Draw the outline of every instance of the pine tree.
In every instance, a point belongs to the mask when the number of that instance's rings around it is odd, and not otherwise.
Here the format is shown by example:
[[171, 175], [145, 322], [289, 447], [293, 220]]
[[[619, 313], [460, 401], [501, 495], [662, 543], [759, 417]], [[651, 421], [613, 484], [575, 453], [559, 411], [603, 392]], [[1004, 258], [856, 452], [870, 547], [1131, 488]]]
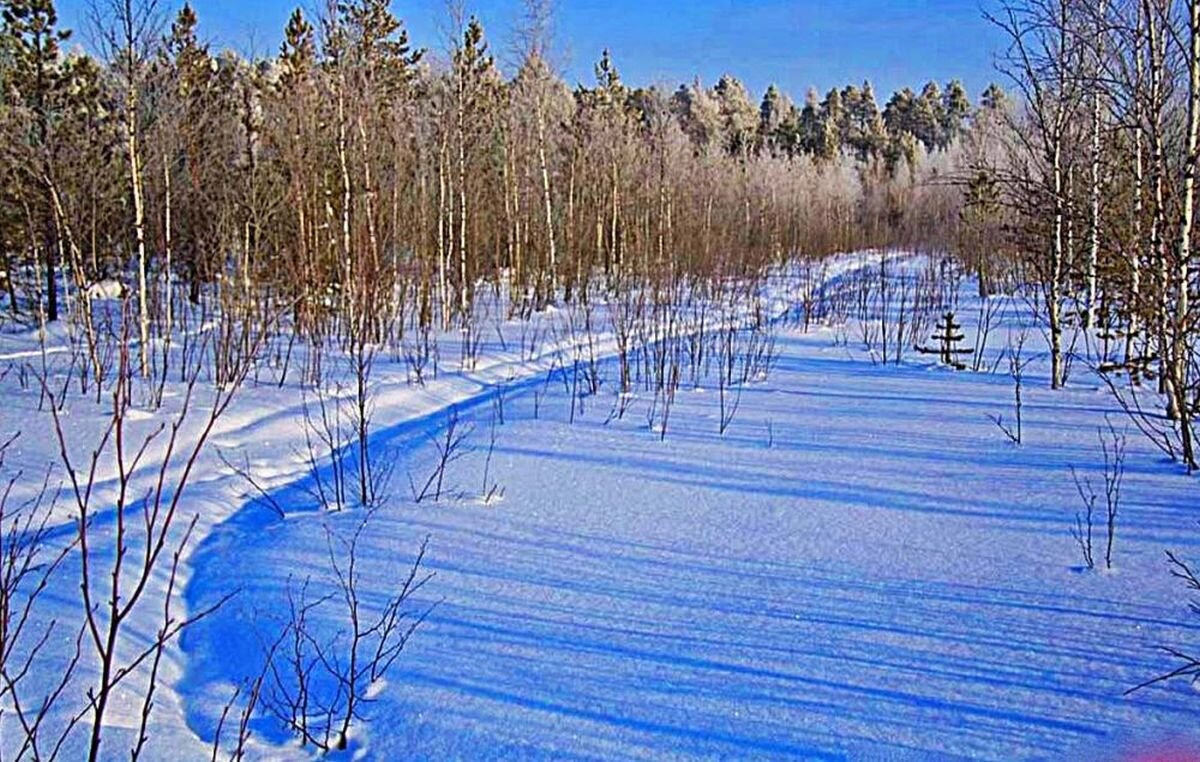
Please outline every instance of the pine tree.
[[1000, 111], [1007, 107], [1008, 101], [1008, 97], [1004, 90], [994, 83], [990, 83], [981, 96], [980, 103], [980, 108], [996, 111]]
[[[468, 22], [453, 56], [453, 71], [457, 104], [456, 115], [456, 135], [458, 152], [457, 171], [457, 190], [459, 198], [458, 241], [459, 271], [459, 310], [464, 321], [470, 320], [473, 295], [471, 286], [473, 279], [469, 268], [472, 263], [468, 238], [468, 224], [469, 180], [468, 167], [479, 144], [482, 126], [486, 124], [485, 114], [490, 100], [497, 94], [499, 82], [493, 58], [489, 53], [482, 23], [473, 15]], [[611, 76], [615, 82], [620, 83], [613, 67]]]
[[810, 88], [806, 96], [805, 104], [799, 113], [797, 127], [797, 138], [798, 150], [805, 154], [816, 157], [824, 157], [824, 129], [821, 108], [816, 90]]
[[842, 135], [842, 126], [845, 121], [845, 112], [843, 105], [841, 93], [836, 89], [831, 89], [821, 104], [821, 131], [817, 154], [821, 159], [831, 159], [837, 156], [843, 148]]
[[883, 117], [888, 133], [895, 138], [905, 134], [915, 135], [916, 131], [914, 115], [916, 95], [912, 90], [906, 87], [894, 93], [884, 109]]
[[888, 134], [882, 116], [878, 108], [874, 108], [865, 126], [864, 141], [865, 160], [878, 160], [886, 150], [888, 142]]
[[886, 142], [886, 130], [876, 102], [872, 85], [865, 81], [862, 89], [854, 92], [854, 97], [847, 107], [849, 119], [849, 130], [848, 145], [854, 152], [859, 161], [865, 162], [878, 158], [883, 152]]
[[961, 325], [957, 322], [953, 311], [945, 312], [937, 326], [937, 331], [930, 337], [938, 342], [937, 347], [933, 348], [918, 345], [915, 349], [924, 354], [938, 354], [940, 363], [961, 371], [966, 370], [967, 366], [957, 359], [962, 356], [973, 354], [973, 349], [959, 347], [959, 343], [963, 341], [965, 337], [961, 331]]
[[305, 17], [301, 8], [295, 8], [292, 13], [284, 30], [284, 39], [278, 56], [281, 70], [278, 88], [282, 91], [287, 91], [310, 77], [316, 62], [316, 49], [313, 26]]
[[837, 127], [839, 147], [844, 150], [854, 151], [856, 147], [854, 124], [856, 115], [858, 113], [861, 94], [856, 85], [848, 85], [840, 91], [840, 106], [839, 117], [835, 123]]
[[[215, 277], [219, 269], [217, 216], [212, 213], [213, 197], [208, 185], [214, 178], [225, 174], [229, 164], [225, 138], [232, 118], [234, 89], [230, 69], [223, 69], [210, 53], [208, 45], [200, 41], [197, 32], [199, 20], [192, 7], [186, 3], [178, 13], [162, 46], [161, 67], [166, 73], [168, 97], [175, 108], [167, 109], [175, 122], [161, 130], [164, 172], [181, 175], [177, 181], [166, 177], [173, 194], [173, 227], [171, 231], [174, 258], [184, 269], [190, 301], [199, 303], [203, 284]], [[153, 157], [151, 167], [157, 167], [159, 158]]]
[[889, 134], [883, 154], [885, 166], [889, 176], [895, 176], [902, 162], [912, 169], [916, 167], [920, 143], [911, 132], [904, 131], [897, 134]]
[[192, 91], [202, 88], [211, 71], [210, 58], [207, 46], [200, 43], [196, 33], [198, 18], [189, 3], [185, 3], [172, 24], [169, 35], [164, 46], [164, 52], [179, 75], [177, 79], [180, 92], [186, 96]]
[[627, 95], [627, 91], [623, 83], [619, 72], [611, 56], [610, 52], [607, 48], [602, 51], [602, 56], [595, 66], [594, 70], [596, 82], [596, 88], [591, 91], [597, 105], [611, 108], [615, 107], [624, 108]]
[[961, 81], [956, 79], [949, 82], [943, 95], [942, 112], [942, 148], [947, 147], [961, 138], [971, 110], [971, 104], [965, 89]]
[[16, 95], [16, 101], [28, 114], [29, 128], [22, 137], [31, 155], [35, 173], [29, 180], [29, 196], [45, 199], [41, 207], [42, 239], [29, 242], [40, 251], [44, 277], [44, 318], [52, 322], [58, 320], [57, 269], [58, 232], [54, 214], [54, 200], [50, 198], [54, 165], [52, 126], [56, 119], [62, 93], [63, 77], [60, 47], [70, 36], [70, 31], [58, 29], [58, 19], [53, 0], [4, 0], [2, 14], [4, 47], [7, 53], [9, 71], [6, 84]]
[[690, 85], [682, 85], [672, 98], [672, 108], [681, 127], [701, 153], [707, 152], [719, 144], [721, 129], [721, 120], [720, 105], [716, 99], [697, 79]]
[[[78, 288], [102, 278], [106, 268], [105, 251], [112, 251], [114, 232], [107, 224], [125, 214], [120, 157], [112, 148], [120, 142], [118, 121], [109, 101], [109, 82], [101, 65], [93, 58], [84, 54], [67, 55], [62, 62], [62, 81], [60, 106], [54, 124], [54, 156], [53, 179], [61, 190], [58, 201], [63, 208], [62, 233], [66, 240], [59, 250], [68, 255], [74, 282]], [[74, 226], [74, 235], [67, 229]]]
[[2, 10], [4, 46], [9, 70], [6, 84], [16, 93], [18, 101], [31, 113], [31, 134], [26, 137], [38, 149], [47, 148], [50, 136], [50, 125], [61, 89], [63, 78], [60, 47], [70, 36], [70, 31], [58, 29], [58, 19], [53, 0], [5, 0], [0, 6]]
[[931, 152], [942, 146], [943, 125], [945, 121], [943, 114], [943, 106], [941, 90], [937, 83], [930, 81], [924, 87], [920, 95], [915, 101], [913, 113], [913, 133], [924, 145], [927, 151]]
[[732, 155], [747, 155], [752, 148], [759, 120], [758, 111], [754, 108], [744, 85], [733, 76], [727, 74], [722, 76], [713, 91], [720, 109], [722, 135], [725, 148]]
[[[379, 94], [387, 98], [393, 97], [412, 83], [416, 76], [417, 66], [424, 56], [423, 49], [413, 50], [410, 45], [406, 28], [390, 9], [390, 0], [353, 0], [340, 3], [338, 7], [341, 27], [347, 35], [347, 53], [363, 78], [365, 87], [378, 88]], [[473, 17], [465, 32], [477, 46], [482, 43], [483, 30], [477, 19]]]
[[773, 84], [768, 87], [760, 106], [757, 143], [773, 155], [777, 154], [788, 140], [783, 131], [789, 119], [794, 119], [795, 108], [790, 99]]

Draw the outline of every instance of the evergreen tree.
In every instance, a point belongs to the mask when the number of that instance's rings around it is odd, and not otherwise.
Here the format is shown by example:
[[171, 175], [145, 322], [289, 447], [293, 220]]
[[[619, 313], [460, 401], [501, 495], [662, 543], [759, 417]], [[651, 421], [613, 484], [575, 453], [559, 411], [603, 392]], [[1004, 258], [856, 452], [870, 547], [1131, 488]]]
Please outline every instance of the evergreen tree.
[[840, 92], [840, 109], [835, 123], [837, 127], [838, 140], [840, 149], [853, 151], [855, 147], [855, 136], [854, 123], [859, 110], [861, 94], [856, 85], [848, 85]]
[[610, 52], [607, 48], [602, 51], [602, 56], [595, 66], [594, 71], [596, 82], [596, 87], [592, 92], [597, 104], [603, 106], [624, 108], [627, 95], [627, 91], [621, 79], [620, 74], [611, 56]]
[[830, 90], [821, 104], [821, 129], [817, 154], [820, 158], [829, 159], [836, 157], [842, 148], [842, 126], [845, 121], [845, 112], [840, 92], [836, 88]]
[[182, 127], [186, 130], [192, 131], [202, 127], [204, 121], [213, 119], [213, 107], [220, 106], [217, 102], [224, 94], [224, 82], [218, 65], [211, 55], [207, 45], [199, 41], [197, 34], [198, 18], [190, 5], [185, 3], [172, 24], [170, 32], [162, 47], [162, 67], [167, 71], [169, 96], [179, 101], [183, 110]]
[[782, 150], [787, 141], [786, 130], [787, 123], [794, 120], [795, 105], [773, 83], [768, 88], [763, 98], [759, 111], [758, 144], [774, 155]]
[[[370, 88], [386, 99], [392, 98], [412, 83], [416, 76], [417, 66], [425, 54], [422, 49], [413, 50], [410, 45], [407, 30], [390, 9], [390, 0], [349, 0], [339, 4], [340, 27], [345, 30], [348, 54], [362, 79], [362, 86]], [[477, 47], [481, 61], [487, 57], [482, 27], [477, 18], [472, 17], [465, 32], [464, 46], [460, 50]]]
[[672, 99], [672, 108], [681, 127], [701, 153], [707, 151], [720, 144], [721, 116], [720, 105], [716, 98], [697, 80], [690, 85], [681, 86]]
[[981, 96], [980, 103], [981, 108], [996, 111], [1000, 111], [1006, 108], [1008, 103], [1008, 97], [1004, 90], [994, 83], [990, 83]]
[[[54, 179], [62, 189], [60, 202], [68, 219], [74, 220], [75, 229], [91, 231], [89, 236], [75, 236], [81, 258], [71, 260], [71, 267], [80, 269], [73, 279], [78, 283], [91, 283], [105, 276], [108, 263], [102, 253], [126, 245], [114, 222], [125, 214], [120, 155], [113, 148], [119, 144], [119, 123], [110, 102], [109, 82], [105, 71], [94, 58], [81, 54], [67, 56], [62, 63], [61, 108], [54, 123], [55, 143]], [[69, 245], [64, 248], [69, 255], [75, 253]]]
[[883, 118], [888, 132], [892, 137], [897, 138], [905, 134], [914, 135], [916, 131], [914, 114], [916, 95], [907, 87], [894, 93], [884, 110]]
[[229, 152], [234, 110], [232, 72], [213, 58], [207, 45], [198, 40], [198, 17], [188, 3], [178, 13], [162, 46], [160, 68], [165, 72], [167, 108], [161, 109], [170, 123], [160, 125], [161, 147], [168, 171], [181, 177], [171, 183], [174, 199], [172, 240], [176, 262], [183, 266], [192, 302], [198, 302], [202, 284], [212, 279], [219, 270], [219, 219], [212, 211], [217, 200], [211, 190], [213, 180], [224, 175], [233, 158]]
[[[474, 171], [479, 153], [490, 144], [494, 125], [490, 117], [503, 91], [482, 25], [477, 17], [471, 16], [453, 56], [453, 78], [457, 97], [456, 134], [458, 147], [457, 162], [459, 288], [459, 309], [464, 320], [469, 320], [473, 294], [474, 274], [471, 269], [475, 262], [470, 253], [474, 250], [469, 234], [469, 209], [485, 172]], [[615, 87], [620, 82], [613, 68], [612, 73]]]
[[631, 90], [626, 98], [626, 108], [632, 120], [648, 134], [654, 134], [655, 130], [668, 121], [673, 116], [671, 99], [657, 86], [641, 87]]
[[914, 102], [912, 132], [924, 145], [927, 151], [931, 152], [942, 145], [943, 124], [945, 123], [941, 90], [937, 83], [930, 81], [924, 87], [920, 95]]
[[862, 89], [853, 92], [854, 98], [847, 106], [849, 121], [848, 145], [854, 152], [859, 161], [867, 161], [875, 159], [881, 155], [886, 143], [886, 130], [870, 82], [864, 82]]
[[824, 125], [821, 108], [816, 90], [810, 88], [806, 96], [805, 104], [799, 114], [797, 126], [797, 147], [800, 152], [816, 157], [824, 156]]
[[280, 66], [279, 90], [286, 91], [300, 82], [306, 80], [310, 77], [316, 62], [315, 30], [305, 17], [301, 8], [294, 9], [284, 30], [284, 41], [281, 46], [278, 58]]
[[207, 46], [199, 42], [196, 31], [198, 23], [198, 18], [189, 3], [185, 3], [172, 24], [170, 33], [164, 45], [164, 53], [178, 73], [177, 81], [180, 92], [185, 96], [193, 91], [202, 89], [212, 71], [211, 60]]
[[896, 134], [889, 134], [883, 156], [885, 168], [890, 176], [895, 176], [902, 162], [911, 169], [916, 167], [920, 143], [911, 132], [906, 131]]
[[753, 106], [745, 86], [733, 76], [727, 74], [722, 76], [714, 89], [714, 95], [719, 105], [720, 111], [722, 136], [725, 148], [732, 155], [746, 155], [752, 148], [759, 120], [759, 112]]
[[17, 101], [31, 113], [32, 133], [26, 137], [38, 148], [45, 148], [49, 140], [50, 125], [63, 79], [60, 47], [70, 36], [70, 31], [59, 29], [56, 9], [52, 0], [5, 0], [0, 5], [3, 24], [2, 32], [8, 68], [7, 85], [16, 95]]
[[949, 82], [943, 95], [942, 114], [942, 147], [944, 148], [957, 141], [962, 135], [965, 128], [965, 123], [970, 114], [971, 104], [965, 89], [961, 81], [956, 79]]
[[54, 168], [52, 127], [56, 119], [62, 93], [63, 77], [60, 47], [70, 36], [70, 31], [58, 29], [58, 19], [53, 0], [4, 0], [0, 17], [3, 21], [2, 35], [9, 71], [5, 83], [17, 103], [30, 117], [24, 121], [30, 127], [21, 137], [30, 154], [31, 171], [26, 192], [31, 198], [40, 198], [41, 239], [29, 242], [34, 249], [40, 251], [45, 278], [44, 297], [44, 316], [49, 322], [58, 320], [58, 304], [56, 283], [58, 235], [50, 184]]

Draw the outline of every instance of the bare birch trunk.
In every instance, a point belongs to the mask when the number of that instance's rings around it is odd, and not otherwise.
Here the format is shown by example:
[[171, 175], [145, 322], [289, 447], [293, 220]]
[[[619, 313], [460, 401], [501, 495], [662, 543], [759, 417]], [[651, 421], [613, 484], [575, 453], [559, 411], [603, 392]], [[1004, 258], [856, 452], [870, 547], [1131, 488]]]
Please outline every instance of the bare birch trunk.
[[143, 377], [149, 377], [149, 320], [147, 274], [147, 257], [145, 237], [145, 214], [141, 166], [137, 130], [137, 110], [138, 104], [135, 66], [132, 11], [127, 4], [125, 23], [127, 50], [127, 76], [125, 134], [134, 211], [134, 225], [136, 242], [139, 313], [139, 352], [140, 372]]
[[545, 106], [543, 96], [539, 94], [537, 100], [537, 149], [542, 186], [546, 231], [548, 250], [552, 301], [557, 297], [558, 285], [557, 252], [553, 221], [553, 212], [552, 193], [546, 148]]
[[1190, 305], [1190, 283], [1189, 272], [1192, 255], [1192, 232], [1194, 216], [1197, 163], [1200, 159], [1200, 0], [1192, 0], [1188, 3], [1189, 19], [1189, 51], [1187, 64], [1189, 77], [1186, 146], [1181, 197], [1181, 215], [1177, 255], [1177, 290], [1172, 340], [1171, 369], [1168, 389], [1180, 427], [1183, 460], [1190, 471], [1197, 467], [1192, 439], [1190, 407], [1187, 397], [1187, 374], [1190, 355], [1187, 331]]
[[[1090, 331], [1095, 328], [1097, 297], [1097, 274], [1100, 244], [1101, 184], [1101, 162], [1102, 156], [1101, 129], [1103, 101], [1098, 83], [1093, 83], [1091, 119], [1090, 174], [1090, 219], [1089, 246], [1086, 275], [1087, 283], [1085, 327]], [[1099, 77], [1104, 52], [1103, 29], [1098, 27], [1096, 43], [1096, 72], [1094, 76]], [[1107, 8], [1107, 0], [1099, 0], [1096, 10], [1097, 16], [1102, 22]]]
[[1063, 383], [1062, 335], [1061, 312], [1061, 285], [1064, 257], [1064, 247], [1065, 205], [1063, 197], [1063, 175], [1061, 149], [1061, 135], [1056, 135], [1052, 153], [1052, 164], [1055, 213], [1047, 301], [1051, 343], [1051, 389], [1060, 389]]

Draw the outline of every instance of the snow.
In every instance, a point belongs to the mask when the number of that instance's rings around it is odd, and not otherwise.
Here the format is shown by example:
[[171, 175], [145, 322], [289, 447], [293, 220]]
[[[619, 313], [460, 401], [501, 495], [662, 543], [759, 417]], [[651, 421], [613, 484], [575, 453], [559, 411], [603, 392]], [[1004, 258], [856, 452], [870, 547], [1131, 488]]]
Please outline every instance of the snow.
[[115, 280], [107, 279], [92, 284], [87, 287], [87, 294], [89, 299], [96, 300], [120, 300], [126, 293], [126, 289], [123, 283]]
[[[450, 371], [453, 345], [442, 345], [443, 372], [422, 387], [406, 384], [403, 363], [379, 362], [373, 451], [396, 466], [388, 502], [371, 517], [360, 564], [367, 606], [378, 606], [402, 584], [423, 539], [430, 538], [424, 567], [436, 573], [411, 608], [432, 611], [364, 709], [368, 720], [353, 727], [347, 756], [369, 759], [650, 758], [1097, 758], [1173, 740], [1193, 724], [1198, 698], [1187, 684], [1164, 684], [1126, 696], [1124, 691], [1174, 666], [1157, 648], [1195, 643], [1200, 625], [1165, 562], [1164, 550], [1199, 559], [1194, 482], [1132, 430], [1113, 573], [1084, 572], [1071, 531], [1080, 502], [1069, 471], [1102, 478], [1098, 426], [1127, 426], [1105, 388], [1078, 366], [1067, 391], [1048, 391], [1048, 363], [1038, 355], [1025, 377], [1025, 444], [1016, 447], [988, 417], [1012, 412], [1013, 382], [1002, 373], [955, 373], [913, 353], [900, 366], [882, 366], [856, 343], [854, 328], [802, 330], [783, 321], [771, 374], [749, 385], [724, 436], [716, 390], [680, 388], [664, 439], [646, 417], [651, 398], [639, 390], [618, 420], [614, 361], [600, 361], [608, 383], [574, 414], [558, 346], [508, 351], [489, 337], [475, 370]], [[363, 510], [322, 513], [309, 494], [297, 389], [265, 384], [248, 388], [220, 427], [184, 502], [201, 519], [187, 564], [182, 610], [199, 611], [233, 592], [230, 603], [189, 629], [168, 652], [152, 726], [152, 759], [206, 758], [225, 700], [262, 666], [264, 648], [286, 623], [286, 588], [310, 578], [315, 593], [331, 590], [328, 534], [346, 539], [363, 518]], [[24, 428], [15, 462], [29, 469], [54, 457], [35, 389], [22, 391], [9, 373], [2, 431]], [[435, 463], [434, 443], [452, 407], [471, 433], [469, 453], [448, 468], [449, 499], [413, 503], [407, 480], [423, 481]], [[254, 759], [311, 759], [271, 717], [252, 722]], [[126, 697], [111, 713], [107, 757], [124, 757], [136, 731], [140, 705]], [[216, 450], [248, 463], [286, 515], [281, 517], [217, 459]], [[72, 612], [78, 565], [67, 566], [47, 601], [64, 618]], [[504, 497], [482, 505], [489, 432], [500, 396], [505, 407], [488, 473]], [[979, 305], [964, 282], [958, 314], [970, 346]], [[73, 398], [68, 418], [81, 434], [96, 429], [99, 413]], [[336, 604], [318, 608], [316, 628], [333, 639], [345, 627]], [[1007, 326], [1030, 320], [1022, 300], [1002, 299]], [[30, 350], [28, 337], [6, 337], [0, 353], [12, 359]], [[161, 612], [151, 605], [132, 633], [149, 638]], [[870, 259], [846, 257], [829, 270], [832, 281]], [[992, 336], [991, 358], [1002, 349], [1004, 328]], [[550, 327], [570, 318], [561, 311], [541, 318]], [[785, 306], [789, 291], [777, 287], [773, 307]], [[606, 337], [596, 351], [609, 357], [615, 345]], [[59, 511], [65, 537], [70, 514]]]

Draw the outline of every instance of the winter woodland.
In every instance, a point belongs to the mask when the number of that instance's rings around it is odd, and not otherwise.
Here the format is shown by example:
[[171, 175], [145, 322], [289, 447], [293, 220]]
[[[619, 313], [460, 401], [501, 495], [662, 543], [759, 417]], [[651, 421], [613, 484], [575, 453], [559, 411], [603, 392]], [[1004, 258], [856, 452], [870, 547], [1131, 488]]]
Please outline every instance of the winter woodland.
[[1200, 0], [988, 0], [982, 12], [1001, 38], [993, 86], [972, 94], [955, 78], [877, 94], [869, 81], [802, 95], [751, 92], [734, 74], [672, 85], [626, 82], [617, 56], [599, 50], [590, 82], [566, 81], [551, 0], [523, 0], [512, 39], [490, 40], [484, 20], [456, 1], [445, 7], [446, 40], [412, 40], [389, 0], [331, 0], [290, 14], [277, 51], [249, 57], [210, 43], [195, 9], [159, 0], [92, 0], [85, 30], [66, 30], [51, 0], [0, 0], [0, 759], [893, 758], [1108, 759], [1169, 745], [1194, 752], [1200, 669], [1200, 259], [1195, 252], [1200, 135]]

